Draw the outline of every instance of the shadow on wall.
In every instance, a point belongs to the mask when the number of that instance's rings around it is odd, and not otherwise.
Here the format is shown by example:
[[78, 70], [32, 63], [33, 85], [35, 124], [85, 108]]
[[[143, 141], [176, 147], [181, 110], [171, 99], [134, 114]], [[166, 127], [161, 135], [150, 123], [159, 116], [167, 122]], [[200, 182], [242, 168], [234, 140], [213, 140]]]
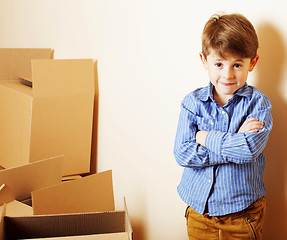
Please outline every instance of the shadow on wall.
[[147, 239], [145, 233], [146, 230], [142, 222], [140, 221], [132, 220], [132, 221], [131, 225], [132, 223], [133, 233], [133, 239], [136, 240], [145, 240]]
[[264, 240], [273, 239], [280, 240], [287, 239], [287, 218], [286, 179], [287, 173], [286, 155], [287, 143], [286, 139], [287, 133], [286, 121], [287, 117], [287, 104], [282, 95], [280, 88], [285, 80], [283, 75], [286, 61], [286, 51], [283, 38], [275, 27], [268, 23], [264, 23], [257, 27], [257, 31], [259, 39], [259, 51], [260, 59], [257, 67], [258, 79], [257, 88], [265, 93], [270, 98], [272, 105], [273, 127], [268, 143], [264, 151], [266, 158], [266, 167], [264, 177], [266, 187], [267, 205], [267, 214], [264, 229]]

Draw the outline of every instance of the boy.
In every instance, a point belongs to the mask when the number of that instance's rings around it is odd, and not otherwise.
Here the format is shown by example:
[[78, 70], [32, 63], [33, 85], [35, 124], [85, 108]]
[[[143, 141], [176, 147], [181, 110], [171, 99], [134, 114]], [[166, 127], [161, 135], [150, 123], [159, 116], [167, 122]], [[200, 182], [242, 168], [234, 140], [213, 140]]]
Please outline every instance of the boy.
[[174, 149], [174, 154], [178, 164], [184, 168], [182, 178], [178, 188], [178, 192], [183, 201], [188, 204], [186, 212], [188, 236], [192, 239], [210, 240], [215, 239], [262, 239], [262, 231], [266, 208], [265, 191], [263, 180], [263, 173], [265, 165], [265, 158], [263, 152], [272, 127], [271, 106], [269, 99], [262, 93], [254, 87], [247, 85], [247, 76], [254, 68], [259, 58], [257, 54], [258, 40], [254, 27], [245, 17], [239, 14], [232, 14], [228, 15], [215, 15], [211, 17], [204, 27], [202, 38], [202, 52], [200, 56], [204, 67], [208, 72], [210, 82], [209, 86], [195, 90], [183, 98]]

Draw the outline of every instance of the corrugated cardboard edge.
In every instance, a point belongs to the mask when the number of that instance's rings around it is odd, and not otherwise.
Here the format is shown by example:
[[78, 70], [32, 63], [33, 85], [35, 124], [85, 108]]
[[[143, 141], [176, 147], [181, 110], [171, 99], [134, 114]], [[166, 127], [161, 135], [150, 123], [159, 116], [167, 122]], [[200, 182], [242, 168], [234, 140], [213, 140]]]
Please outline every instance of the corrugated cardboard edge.
[[5, 217], [5, 233], [8, 238], [15, 239], [56, 237], [88, 235], [97, 235], [111, 233], [125, 233], [125, 211], [111, 211], [109, 212], [103, 212], [68, 214], [40, 215], [34, 216]]
[[[24, 222], [28, 221], [28, 224], [33, 226], [33, 229], [37, 228], [33, 223], [41, 226], [41, 222], [48, 223], [46, 222], [58, 223], [59, 219], [66, 218], [71, 218], [85, 216], [88, 218], [89, 215], [97, 215], [124, 216], [124, 220], [119, 224], [123, 224], [122, 232], [104, 233], [95, 234], [91, 235], [78, 235], [62, 237], [53, 237], [48, 239], [64, 239], [62, 240], [71, 239], [85, 239], [108, 240], [132, 240], [132, 236], [133, 232], [130, 222], [127, 207], [126, 200], [124, 197], [124, 211], [97, 212], [85, 213], [64, 214], [48, 215], [26, 216], [12, 217], [12, 219], [16, 219], [16, 221]], [[0, 206], [0, 213], [2, 212], [0, 223], [3, 225], [0, 225], [2, 228], [0, 232], [0, 237], [4, 234], [3, 218], [5, 215], [5, 205]], [[39, 238], [39, 237], [35, 239], [45, 239], [45, 237]], [[67, 227], [72, 228], [69, 223]], [[41, 220], [46, 217], [48, 219]], [[0, 238], [0, 240], [4, 239]], [[114, 217], [111, 218], [114, 219]]]

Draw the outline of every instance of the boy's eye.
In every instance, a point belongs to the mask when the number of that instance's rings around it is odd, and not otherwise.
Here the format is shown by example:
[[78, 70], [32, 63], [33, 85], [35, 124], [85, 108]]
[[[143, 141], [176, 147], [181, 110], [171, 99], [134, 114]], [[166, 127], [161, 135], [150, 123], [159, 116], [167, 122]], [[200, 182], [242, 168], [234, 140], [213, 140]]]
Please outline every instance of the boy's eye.
[[216, 63], [215, 66], [218, 67], [222, 67], [222, 63]]
[[234, 64], [235, 69], [236, 68], [240, 68], [242, 66], [239, 64]]

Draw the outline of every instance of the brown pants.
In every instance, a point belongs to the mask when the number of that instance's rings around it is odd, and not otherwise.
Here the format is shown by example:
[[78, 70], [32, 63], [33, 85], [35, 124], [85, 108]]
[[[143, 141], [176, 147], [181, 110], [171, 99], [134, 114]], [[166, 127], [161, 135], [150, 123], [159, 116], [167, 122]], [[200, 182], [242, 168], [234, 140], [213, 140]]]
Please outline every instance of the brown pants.
[[242, 211], [235, 213], [219, 217], [211, 217], [206, 214], [202, 215], [198, 213], [194, 210], [192, 208], [188, 207], [186, 211], [187, 227], [188, 235], [190, 240], [231, 240], [235, 239], [242, 240], [248, 240], [252, 239], [257, 240], [261, 240], [262, 238], [263, 225], [266, 212], [266, 201], [265, 197], [262, 197], [246, 209]]

